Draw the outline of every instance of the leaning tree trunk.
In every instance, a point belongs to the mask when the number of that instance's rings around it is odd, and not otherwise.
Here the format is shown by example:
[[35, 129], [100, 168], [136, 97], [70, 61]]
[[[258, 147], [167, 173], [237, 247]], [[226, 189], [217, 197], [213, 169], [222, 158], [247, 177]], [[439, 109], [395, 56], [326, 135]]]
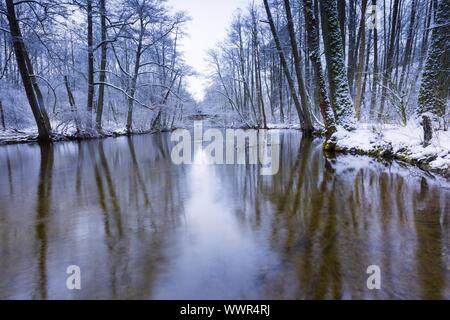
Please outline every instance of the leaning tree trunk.
[[310, 53], [310, 58], [313, 65], [315, 76], [316, 86], [319, 92], [319, 103], [320, 109], [325, 125], [325, 134], [327, 141], [336, 130], [335, 117], [330, 103], [328, 97], [320, 57], [318, 29], [317, 23], [313, 11], [313, 7], [312, 0], [303, 0], [304, 15], [306, 20], [306, 25], [308, 37], [308, 45]]
[[305, 126], [304, 130], [308, 132], [312, 132], [314, 130], [311, 118], [311, 107], [309, 99], [307, 95], [301, 69], [301, 63], [298, 48], [294, 27], [294, 24], [289, 0], [284, 0], [284, 4], [287, 18], [287, 24], [291, 46], [292, 55], [294, 60], [294, 68], [296, 73], [297, 83], [302, 105], [302, 109], [305, 119]]
[[431, 121], [430, 117], [439, 118], [445, 116], [449, 85], [448, 71], [449, 67], [449, 56], [450, 52], [449, 47], [448, 36], [450, 33], [450, 0], [441, 0], [437, 9], [428, 55], [422, 77], [422, 81], [419, 93], [418, 102], [416, 113], [418, 117], [422, 116], [422, 122], [424, 129], [424, 145], [428, 144], [432, 137], [431, 126]]
[[[402, 71], [398, 87], [398, 88], [402, 92], [405, 79], [407, 84], [408, 81], [409, 65], [411, 62], [413, 48], [413, 44], [415, 36], [415, 31], [418, 31], [415, 27], [417, 4], [416, 0], [412, 0], [411, 7], [410, 21], [409, 24], [407, 39], [405, 46], [403, 57], [402, 67]], [[408, 74], [405, 72], [408, 68]]]
[[344, 52], [340, 30], [338, 16], [337, 4], [336, 0], [322, 0], [320, 3], [320, 9], [322, 20], [323, 37], [324, 41], [329, 83], [331, 103], [334, 109], [337, 124], [342, 126], [348, 130], [355, 129], [355, 114], [351, 97], [344, 59]]
[[51, 128], [46, 111], [43, 105], [39, 103], [38, 96], [41, 91], [35, 92], [39, 88], [37, 83], [33, 83], [33, 72], [30, 68], [28, 52], [24, 43], [19, 24], [17, 19], [13, 0], [6, 0], [6, 5], [7, 9], [9, 26], [17, 63], [18, 68], [22, 79], [26, 95], [34, 116], [38, 130], [38, 141], [51, 141]]
[[279, 55], [280, 61], [286, 77], [291, 95], [293, 101], [297, 111], [302, 129], [304, 129], [306, 124], [305, 117], [302, 110], [298, 97], [295, 91], [295, 87], [294, 82], [291, 76], [289, 69], [281, 44], [273, 19], [268, 2], [268, 0], [264, 0], [264, 5], [268, 19], [272, 35]]
[[64, 83], [68, 97], [69, 104], [71, 108], [71, 112], [73, 116], [75, 122], [76, 128], [77, 133], [80, 133], [80, 128], [79, 119], [77, 113], [75, 99], [73, 95], [67, 75], [65, 75], [64, 78]]

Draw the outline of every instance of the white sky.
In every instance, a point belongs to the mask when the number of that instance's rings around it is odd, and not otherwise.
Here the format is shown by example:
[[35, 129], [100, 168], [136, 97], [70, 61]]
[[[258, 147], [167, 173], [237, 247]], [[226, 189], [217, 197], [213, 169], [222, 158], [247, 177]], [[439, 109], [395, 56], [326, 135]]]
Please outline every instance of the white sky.
[[191, 92], [197, 100], [202, 100], [205, 83], [205, 75], [208, 65], [205, 60], [208, 49], [214, 48], [217, 43], [225, 38], [234, 12], [239, 8], [245, 8], [251, 0], [168, 0], [168, 4], [176, 11], [185, 11], [192, 19], [187, 25], [186, 35], [181, 44], [181, 48], [184, 53], [185, 60], [194, 70], [201, 75], [189, 78], [189, 88]]

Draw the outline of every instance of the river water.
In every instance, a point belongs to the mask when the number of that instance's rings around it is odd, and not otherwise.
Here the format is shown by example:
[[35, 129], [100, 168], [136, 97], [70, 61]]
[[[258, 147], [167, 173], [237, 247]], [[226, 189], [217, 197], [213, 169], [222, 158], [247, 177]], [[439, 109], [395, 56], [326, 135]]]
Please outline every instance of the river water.
[[[277, 175], [260, 176], [258, 165], [174, 165], [170, 156], [172, 145], [169, 134], [136, 136], [77, 142], [64, 142], [45, 147], [31, 145], [0, 146], [0, 299], [6, 299], [111, 299], [363, 299], [450, 298], [450, 182], [412, 167], [395, 162], [380, 162], [368, 157], [347, 155], [327, 159], [322, 153], [320, 140], [301, 139], [301, 133], [285, 130], [280, 137], [280, 167]], [[67, 267], [75, 264], [81, 269], [81, 290], [67, 290]], [[374, 264], [380, 268], [380, 290], [368, 290], [366, 269]]]

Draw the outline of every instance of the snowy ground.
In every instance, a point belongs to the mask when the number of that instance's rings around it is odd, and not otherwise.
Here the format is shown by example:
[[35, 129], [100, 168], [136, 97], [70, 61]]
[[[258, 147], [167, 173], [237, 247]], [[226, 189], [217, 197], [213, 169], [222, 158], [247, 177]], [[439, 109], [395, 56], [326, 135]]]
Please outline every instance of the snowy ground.
[[423, 148], [423, 128], [412, 123], [405, 127], [390, 125], [366, 124], [360, 124], [355, 131], [349, 132], [340, 128], [334, 136], [337, 140], [337, 148], [345, 150], [370, 154], [391, 154], [395, 158], [423, 165], [427, 168], [441, 172], [446, 174], [450, 173], [450, 131], [435, 131], [430, 145]]
[[[19, 130], [13, 129], [0, 130], [0, 145], [5, 144], [23, 143], [36, 141], [38, 136], [37, 129], [38, 128], [33, 127], [22, 129]], [[104, 127], [102, 135], [94, 130], [90, 133], [85, 133], [79, 138], [94, 138], [125, 135], [126, 131], [123, 127], [119, 126], [109, 126], [105, 128]], [[67, 139], [73, 139], [77, 138], [77, 134], [75, 128], [72, 126], [68, 127], [64, 127], [55, 123], [52, 123], [54, 138], [57, 141]], [[136, 130], [136, 134], [149, 132], [142, 130]]]

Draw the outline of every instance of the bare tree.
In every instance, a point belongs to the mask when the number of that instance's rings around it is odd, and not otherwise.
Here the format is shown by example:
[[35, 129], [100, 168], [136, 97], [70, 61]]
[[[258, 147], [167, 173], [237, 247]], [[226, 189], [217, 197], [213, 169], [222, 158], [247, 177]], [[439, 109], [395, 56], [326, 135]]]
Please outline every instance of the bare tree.
[[308, 36], [308, 44], [310, 52], [310, 58], [312, 62], [315, 74], [316, 83], [319, 93], [319, 102], [321, 113], [325, 123], [325, 135], [328, 141], [336, 130], [335, 118], [328, 96], [320, 58], [320, 53], [318, 29], [318, 25], [313, 12], [312, 0], [303, 0], [303, 6]]
[[6, 0], [7, 16], [17, 64], [28, 100], [33, 113], [38, 130], [38, 140], [45, 142], [51, 140], [51, 128], [47, 113], [41, 99], [39, 99], [40, 92], [39, 87], [35, 80], [29, 56], [23, 38], [17, 17], [15, 7], [13, 0]]
[[306, 117], [295, 90], [294, 82], [285, 57], [278, 35], [269, 5], [268, 0], [264, 0], [264, 5], [270, 27], [274, 40], [284, 72], [289, 85], [290, 92], [299, 117], [302, 129], [307, 132], [313, 128], [308, 128]]
[[98, 98], [96, 118], [96, 126], [97, 130], [101, 131], [102, 127], [102, 121], [104, 102], [105, 86], [106, 78], [107, 56], [107, 41], [106, 8], [106, 0], [99, 0], [99, 4], [101, 27], [101, 58], [99, 76], [99, 81], [100, 83], [98, 91]]

